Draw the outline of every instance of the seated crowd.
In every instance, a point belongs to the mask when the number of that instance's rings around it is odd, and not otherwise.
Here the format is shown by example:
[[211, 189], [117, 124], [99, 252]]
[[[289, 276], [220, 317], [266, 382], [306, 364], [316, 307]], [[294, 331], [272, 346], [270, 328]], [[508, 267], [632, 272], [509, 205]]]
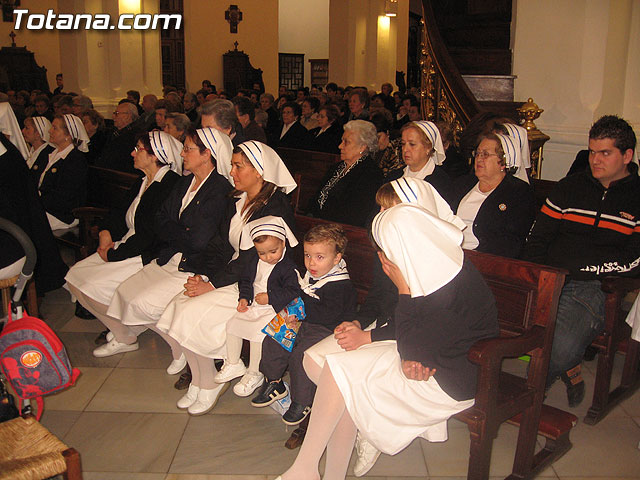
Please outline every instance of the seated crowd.
[[[560, 377], [566, 383], [570, 407], [579, 404], [585, 392], [579, 369], [584, 350], [601, 330], [604, 301], [598, 280], [606, 274], [638, 275], [640, 209], [638, 167], [632, 161], [637, 141], [629, 124], [616, 116], [601, 117], [589, 131], [589, 166], [561, 181], [538, 214], [528, 175], [529, 151], [525, 129], [505, 119], [485, 123], [469, 162], [456, 151], [450, 126], [422, 120], [415, 95], [394, 95], [389, 83], [378, 93], [359, 88], [298, 89], [295, 96], [282, 88], [278, 97], [260, 91], [242, 91], [230, 100], [207, 81], [196, 94], [167, 87], [163, 99], [130, 90], [118, 104], [109, 123], [93, 108], [89, 97], [60, 93], [51, 102], [47, 95], [14, 93], [0, 107], [0, 157], [23, 186], [20, 195], [41, 199], [28, 215], [29, 225], [15, 213], [16, 203], [3, 199], [1, 215], [20, 223], [37, 238], [39, 276], [47, 270], [59, 280], [39, 281], [40, 294], [64, 284], [88, 315], [94, 316], [108, 329], [93, 354], [99, 358], [139, 349], [137, 337], [148, 328], [167, 342], [173, 355], [167, 374], [184, 373], [186, 392], [176, 405], [193, 416], [209, 413], [234, 378], [242, 377], [232, 391], [260, 408], [290, 397], [282, 421], [297, 426], [313, 412], [300, 454], [281, 479], [318, 478], [319, 457], [327, 450], [325, 478], [344, 478], [353, 446], [357, 442], [356, 476], [369, 471], [380, 452], [397, 454], [419, 435], [430, 441], [446, 441], [446, 419], [474, 404], [477, 372], [466, 356], [474, 342], [499, 334], [494, 295], [463, 252], [464, 248], [566, 268], [571, 273], [560, 300], [548, 385]], [[77, 225], [71, 210], [85, 203], [88, 165], [141, 174], [131, 191], [128, 211], [112, 211], [98, 226], [98, 251], [65, 271], [50, 234]], [[339, 154], [341, 160], [330, 166], [308, 204], [298, 206], [304, 214], [337, 223], [320, 223], [298, 239], [290, 194], [299, 186], [276, 150], [282, 147]], [[340, 223], [368, 228], [379, 254], [373, 259], [371, 288], [360, 307], [344, 256], [347, 240]], [[274, 317], [299, 297], [304, 305], [304, 320], [286, 314], [285, 327], [298, 333], [292, 346], [263, 330]], [[21, 267], [21, 256], [9, 248], [3, 255], [2, 276]], [[292, 261], [294, 247], [304, 250], [304, 272]], [[248, 366], [241, 359], [243, 339], [249, 343]], [[583, 320], [585, 304], [593, 319]], [[289, 370], [290, 386], [282, 378]]]

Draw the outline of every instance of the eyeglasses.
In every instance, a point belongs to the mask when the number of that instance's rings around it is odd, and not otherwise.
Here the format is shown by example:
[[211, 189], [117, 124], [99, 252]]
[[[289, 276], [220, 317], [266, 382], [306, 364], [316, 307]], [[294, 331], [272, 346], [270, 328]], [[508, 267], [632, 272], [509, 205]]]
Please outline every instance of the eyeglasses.
[[475, 158], [479, 158], [483, 160], [484, 160], [492, 156], [497, 156], [495, 157], [502, 158], [498, 154], [490, 152], [484, 151], [474, 151], [472, 153], [474, 157]]
[[142, 147], [140, 147], [136, 145], [134, 148], [135, 152], [138, 152], [143, 151], [147, 152], [146, 148]]
[[129, 112], [122, 111], [118, 112], [120, 111], [114, 111], [113, 114], [113, 116], [117, 117], [119, 115], [125, 114], [129, 114]]
[[188, 153], [189, 151], [198, 150], [199, 150], [199, 147], [189, 147], [185, 145], [182, 150], [184, 151], [182, 152]]

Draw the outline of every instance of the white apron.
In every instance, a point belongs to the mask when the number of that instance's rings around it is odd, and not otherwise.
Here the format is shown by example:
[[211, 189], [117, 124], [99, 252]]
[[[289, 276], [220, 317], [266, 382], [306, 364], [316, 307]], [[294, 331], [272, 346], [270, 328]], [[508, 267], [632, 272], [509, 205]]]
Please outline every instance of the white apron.
[[388, 340], [365, 345], [356, 350], [352, 351], [327, 355], [326, 360], [344, 399], [347, 410], [361, 434], [380, 451], [390, 455], [398, 453], [412, 442], [415, 438], [421, 436], [431, 442], [447, 440], [447, 419], [454, 414], [473, 405], [474, 400], [456, 401], [444, 392], [433, 376], [427, 381], [416, 381], [407, 379], [402, 372], [400, 359], [395, 341]]

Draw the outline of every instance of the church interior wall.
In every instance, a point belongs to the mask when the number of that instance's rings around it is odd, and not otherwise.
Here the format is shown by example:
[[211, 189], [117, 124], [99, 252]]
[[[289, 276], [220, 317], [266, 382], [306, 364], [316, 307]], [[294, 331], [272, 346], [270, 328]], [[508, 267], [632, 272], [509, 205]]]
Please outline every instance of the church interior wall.
[[531, 96], [544, 112], [535, 124], [552, 139], [545, 145], [542, 177], [555, 180], [564, 176], [579, 150], [588, 148], [588, 131], [593, 122], [605, 114], [619, 114], [632, 124], [636, 133], [640, 132], [640, 98], [637, 92], [640, 68], [640, 52], [638, 36], [640, 29], [640, 3], [632, 0], [609, 1], [593, 0], [575, 0], [571, 2], [557, 2], [553, 0], [541, 0], [534, 2], [520, 1], [517, 5], [513, 66], [513, 72], [517, 77], [515, 84], [515, 100], [524, 100]]
[[[311, 87], [311, 78], [310, 59], [329, 59], [329, 0], [302, 1], [298, 0], [279, 0], [279, 18], [278, 27], [279, 35], [279, 53], [304, 53], [304, 86]], [[331, 66], [330, 64], [329, 75], [331, 79]], [[276, 91], [272, 88], [271, 92]]]

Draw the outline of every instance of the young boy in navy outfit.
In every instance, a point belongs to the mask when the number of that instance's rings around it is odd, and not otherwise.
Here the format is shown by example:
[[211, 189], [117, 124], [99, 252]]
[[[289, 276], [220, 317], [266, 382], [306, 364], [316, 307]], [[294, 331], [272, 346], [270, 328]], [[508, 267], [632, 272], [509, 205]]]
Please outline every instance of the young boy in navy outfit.
[[265, 382], [251, 403], [256, 407], [264, 407], [286, 396], [287, 390], [282, 379], [284, 372], [289, 368], [291, 384], [291, 406], [283, 416], [283, 422], [289, 425], [298, 425], [310, 412], [316, 386], [306, 375], [302, 362], [305, 350], [333, 333], [334, 328], [344, 321], [352, 321], [356, 312], [357, 293], [349, 277], [345, 262], [342, 258], [347, 244], [347, 239], [341, 227], [335, 224], [324, 224], [313, 227], [304, 237], [304, 260], [307, 271], [304, 277], [300, 281], [302, 292], [301, 296], [305, 306], [306, 317], [302, 322], [292, 352], [286, 350], [270, 337], [265, 337], [262, 344], [262, 357], [259, 370], [265, 375]]

